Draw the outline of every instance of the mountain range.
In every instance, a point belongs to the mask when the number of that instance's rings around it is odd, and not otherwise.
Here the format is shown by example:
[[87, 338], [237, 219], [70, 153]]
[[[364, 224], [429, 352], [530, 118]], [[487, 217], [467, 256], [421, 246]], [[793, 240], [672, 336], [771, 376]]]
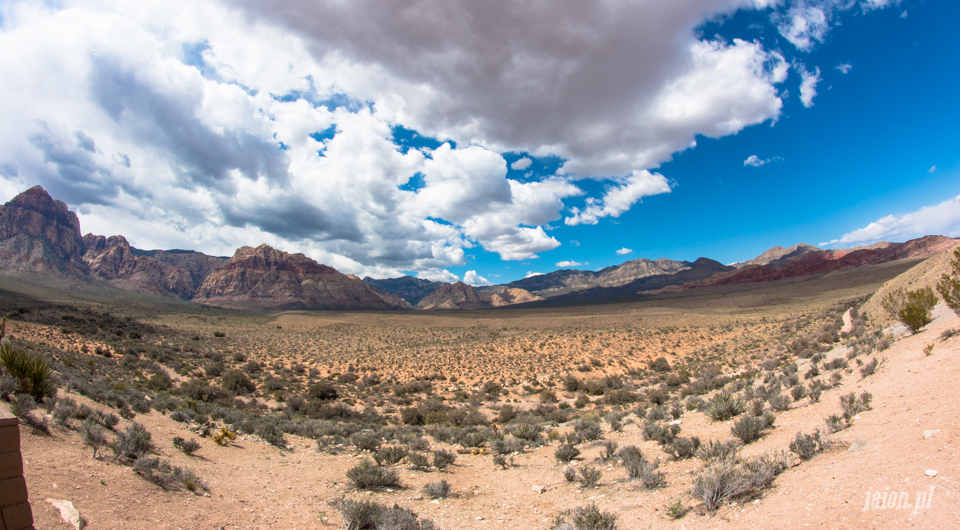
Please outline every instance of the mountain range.
[[283, 309], [321, 310], [482, 309], [514, 305], [537, 306], [578, 305], [633, 300], [659, 292], [779, 280], [936, 254], [954, 246], [957, 240], [941, 236], [928, 236], [903, 243], [884, 242], [869, 246], [842, 250], [824, 250], [803, 243], [787, 248], [775, 247], [749, 261], [727, 265], [703, 257], [692, 262], [663, 259], [637, 259], [596, 271], [560, 270], [500, 285], [476, 287], [459, 282], [453, 284], [409, 277], [387, 279], [359, 278], [317, 262], [302, 254], [291, 254], [265, 245], [240, 247], [232, 257], [219, 257], [188, 250], [143, 250], [132, 247], [123, 235], [106, 236], [89, 234], [81, 236], [79, 218], [63, 202], [53, 199], [41, 186], [33, 186], [0, 207], [0, 272], [7, 275], [27, 275], [94, 283], [101, 282], [123, 290], [190, 301], [223, 308], [268, 310]]

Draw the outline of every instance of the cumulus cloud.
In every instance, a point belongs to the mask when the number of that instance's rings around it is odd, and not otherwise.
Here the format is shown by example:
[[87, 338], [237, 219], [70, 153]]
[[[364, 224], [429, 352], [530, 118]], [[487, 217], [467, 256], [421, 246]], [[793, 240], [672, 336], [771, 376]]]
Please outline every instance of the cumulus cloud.
[[[646, 196], [670, 192], [666, 177], [649, 171], [691, 145], [698, 134], [717, 138], [780, 117], [788, 61], [758, 41], [701, 38], [695, 30], [703, 21], [744, 8], [786, 13], [791, 7], [772, 0], [705, 0], [698, 2], [558, 2], [431, 0], [417, 2], [246, 0], [145, 0], [129, 2], [63, 0], [59, 2], [4, 2], [0, 30], [0, 98], [5, 112], [0, 128], [0, 192], [6, 198], [37, 183], [78, 211], [85, 232], [125, 235], [144, 248], [190, 248], [227, 256], [243, 244], [267, 243], [292, 252], [301, 252], [347, 272], [397, 276], [406, 270], [449, 279], [448, 267], [466, 265], [466, 249], [481, 247], [508, 260], [530, 259], [561, 244], [548, 233], [552, 223], [595, 224], [603, 217], [619, 217]], [[565, 161], [559, 173], [521, 183], [507, 178], [506, 152], [557, 156]], [[453, 143], [406, 149], [393, 136], [397, 125]], [[583, 177], [604, 181], [604, 192], [571, 209]], [[513, 163], [514, 169], [526, 170], [533, 161], [526, 157]], [[818, 32], [798, 31], [816, 42]]]
[[463, 281], [467, 284], [474, 286], [479, 286], [492, 285], [492, 282], [481, 276], [474, 270], [468, 270], [464, 275]]
[[510, 167], [515, 170], [522, 171], [530, 167], [532, 163], [532, 159], [528, 157], [524, 157], [512, 163]]
[[843, 63], [837, 66], [836, 67], [836, 71], [837, 70], [844, 74], [848, 74], [852, 68], [852, 64], [847, 63]]
[[883, 8], [900, 2], [897, 0], [786, 0], [782, 2], [775, 2], [778, 6], [771, 15], [771, 19], [777, 26], [781, 34], [799, 50], [805, 52], [811, 51], [817, 44], [823, 43], [826, 35], [835, 23], [836, 16], [840, 12], [859, 7], [864, 11]]
[[625, 247], [622, 248], [616, 251], [617, 256], [618, 255], [625, 255], [633, 252], [633, 250]]
[[627, 177], [613, 180], [613, 184], [606, 187], [604, 195], [600, 200], [589, 196], [583, 209], [576, 207], [571, 208], [572, 215], [564, 219], [565, 224], [572, 226], [583, 224], [596, 225], [601, 217], [612, 217], [616, 218], [629, 209], [643, 197], [670, 192], [670, 185], [663, 175], [644, 170], [634, 172]]
[[454, 283], [460, 281], [460, 279], [457, 275], [446, 270], [430, 269], [426, 269], [418, 272], [417, 277], [421, 279], [432, 281], [450, 283]]
[[808, 72], [805, 68], [801, 68], [801, 74], [800, 99], [804, 107], [810, 108], [814, 105], [813, 98], [817, 95], [816, 86], [821, 81], [819, 67], [816, 67], [814, 72]]
[[558, 267], [563, 268], [575, 267], [583, 265], [583, 263], [570, 260], [572, 261], [561, 261], [556, 263], [557, 268]]
[[931, 174], [935, 172], [937, 168], [934, 164], [933, 166], [931, 166], [927, 172], [929, 174]]
[[829, 242], [821, 243], [821, 246], [832, 245], [843, 247], [876, 243], [883, 240], [896, 241], [903, 241], [926, 235], [945, 235], [951, 237], [960, 237], [960, 196], [954, 198], [932, 206], [925, 206], [916, 211], [898, 215], [889, 215], [869, 224], [865, 227], [855, 230]]

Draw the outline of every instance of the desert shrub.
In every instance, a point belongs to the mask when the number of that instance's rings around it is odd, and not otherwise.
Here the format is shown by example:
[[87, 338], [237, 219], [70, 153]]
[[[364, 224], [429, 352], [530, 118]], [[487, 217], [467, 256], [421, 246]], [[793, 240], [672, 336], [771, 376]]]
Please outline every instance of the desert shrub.
[[567, 482], [572, 482], [576, 480], [577, 474], [577, 468], [570, 466], [565, 468], [564, 468], [562, 472], [564, 477]]
[[491, 451], [496, 455], [504, 455], [517, 452], [523, 452], [523, 443], [519, 440], [515, 438], [502, 438], [500, 439], [495, 439], [491, 441], [490, 446]]
[[726, 393], [720, 393], [708, 402], [705, 408], [704, 413], [710, 418], [715, 421], [725, 421], [743, 413], [745, 408], [743, 400]]
[[807, 393], [806, 389], [804, 386], [797, 384], [791, 388], [791, 395], [794, 401], [798, 401], [806, 397]]
[[448, 481], [442, 479], [441, 481], [428, 483], [423, 487], [423, 494], [432, 499], [445, 499], [451, 495], [451, 486]]
[[395, 505], [392, 509], [372, 501], [356, 501], [341, 497], [329, 503], [337, 510], [342, 520], [342, 527], [347, 530], [435, 530], [435, 525], [428, 519], [421, 519], [413, 512]]
[[182, 423], [187, 423], [191, 421], [195, 415], [191, 410], [189, 413], [187, 409], [179, 409], [170, 413], [169, 418], [174, 421]]
[[171, 465], [167, 460], [150, 457], [144, 457], [136, 460], [133, 464], [133, 470], [141, 476], [165, 489], [178, 489], [182, 487], [190, 491], [195, 491], [199, 490], [208, 491], [208, 486], [191, 471]]
[[769, 399], [768, 402], [774, 411], [781, 412], [789, 410], [791, 402], [791, 398], [785, 394], [777, 394]]
[[731, 429], [732, 434], [739, 439], [745, 444], [749, 444], [761, 438], [762, 433], [767, 427], [766, 421], [762, 417], [752, 416], [744, 416], [734, 423]]
[[334, 386], [325, 382], [319, 382], [308, 386], [307, 397], [311, 399], [322, 400], [333, 400], [338, 398], [339, 396], [338, 392]]
[[513, 457], [508, 458], [502, 454], [498, 454], [493, 457], [494, 464], [504, 470], [509, 469], [513, 467], [514, 461]]
[[602, 438], [602, 431], [600, 425], [597, 421], [589, 419], [576, 420], [573, 425], [574, 431], [581, 440], [590, 441], [597, 440]]
[[603, 449], [601, 455], [601, 459], [606, 462], [615, 458], [619, 446], [617, 442], [610, 440], [604, 441]]
[[406, 455], [408, 460], [415, 470], [422, 471], [428, 471], [430, 467], [429, 461], [428, 457], [423, 454], [415, 452], [411, 452]]
[[736, 457], [739, 450], [742, 446], [740, 442], [731, 440], [726, 442], [711, 440], [699, 448], [695, 455], [700, 459], [707, 462], [717, 460], [727, 459]]
[[821, 439], [820, 431], [816, 431], [812, 434], [806, 435], [798, 432], [789, 447], [791, 451], [798, 455], [802, 460], [807, 460], [822, 452], [825, 446], [825, 441]]
[[654, 422], [661, 421], [666, 419], [667, 415], [665, 408], [661, 406], [654, 406], [648, 410], [645, 417], [647, 421]]
[[433, 464], [438, 470], [442, 470], [449, 466], [454, 464], [457, 458], [456, 453], [447, 450], [439, 449], [433, 452]]
[[520, 423], [509, 429], [509, 433], [519, 440], [523, 440], [534, 443], [540, 443], [543, 427], [537, 424], [529, 423]]
[[849, 420], [858, 414], [863, 411], [871, 410], [872, 393], [864, 392], [858, 397], [854, 392], [840, 397], [840, 402], [844, 417]]
[[750, 414], [754, 416], [758, 416], [762, 414], [764, 409], [765, 403], [766, 402], [762, 399], [757, 398], [750, 401], [748, 406]]
[[685, 507], [681, 499], [677, 499], [676, 501], [665, 506], [664, 513], [671, 519], [676, 520], [681, 518], [688, 513], [689, 509]]
[[691, 495], [702, 501], [705, 509], [709, 511], [714, 511], [726, 502], [749, 495], [770, 485], [776, 476], [786, 469], [786, 465], [782, 457], [759, 457], [745, 461], [729, 458], [715, 460], [709, 463], [695, 475]]
[[101, 447], [107, 444], [107, 439], [105, 430], [98, 424], [90, 420], [86, 420], [81, 426], [80, 433], [85, 445], [90, 446], [93, 450], [94, 459], [98, 457], [98, 452]]
[[235, 393], [241, 395], [253, 392], [257, 389], [256, 384], [251, 381], [243, 371], [235, 369], [225, 371], [221, 379], [222, 388]]
[[652, 440], [657, 442], [662, 446], [670, 445], [680, 430], [680, 426], [675, 424], [667, 426], [657, 423], [645, 422], [642, 428], [642, 436], [645, 441]]
[[832, 434], [850, 427], [850, 425], [848, 418], [834, 414], [825, 418], [825, 422], [828, 434]]
[[379, 450], [374, 454], [374, 458], [379, 465], [393, 465], [397, 464], [405, 458], [408, 453], [406, 449], [400, 446], [389, 446]]
[[499, 410], [497, 418], [497, 422], [501, 424], [505, 424], [517, 417], [517, 413], [513, 406], [508, 404], [504, 404]]
[[950, 263], [951, 271], [942, 275], [937, 285], [937, 290], [947, 305], [960, 317], [960, 247], [953, 251], [954, 257]]
[[650, 462], [644, 459], [640, 462], [637, 470], [639, 479], [644, 488], [649, 489], [653, 489], [665, 486], [665, 474], [659, 471], [660, 461], [659, 458], [654, 461]]
[[553, 523], [552, 530], [616, 530], [617, 515], [611, 512], [606, 512], [599, 509], [596, 505], [592, 503], [585, 507], [579, 507], [573, 510], [565, 512], [557, 517]]
[[678, 437], [669, 445], [664, 447], [664, 450], [674, 458], [679, 460], [694, 457], [701, 444], [699, 437], [692, 437], [688, 438], [682, 437]]
[[350, 442], [359, 450], [373, 452], [380, 448], [381, 442], [380, 436], [375, 432], [371, 430], [366, 430], [353, 433], [350, 437]]
[[184, 454], [191, 455], [201, 447], [200, 443], [193, 439], [186, 440], [181, 437], [174, 437], [172, 442], [174, 447], [183, 452]]
[[666, 388], [658, 387], [651, 390], [647, 392], [645, 397], [647, 401], [655, 405], [659, 406], [664, 404], [668, 400], [669, 396], [669, 392]]
[[649, 368], [654, 371], [661, 373], [667, 372], [671, 370], [671, 366], [667, 359], [660, 357], [649, 363]]
[[899, 321], [915, 333], [932, 321], [930, 314], [937, 302], [936, 296], [930, 287], [924, 287], [916, 290], [905, 291], [901, 288], [889, 293], [882, 301], [882, 306], [891, 316]]
[[346, 475], [355, 488], [363, 490], [376, 490], [391, 487], [398, 488], [401, 486], [398, 474], [394, 469], [383, 466], [379, 466], [369, 459], [365, 459], [357, 465], [347, 471]]
[[142, 424], [137, 423], [133, 423], [125, 430], [117, 433], [111, 447], [115, 457], [119, 462], [128, 464], [140, 458], [153, 451], [154, 448], [151, 435]]
[[52, 370], [49, 364], [38, 355], [31, 353], [16, 345], [9, 338], [0, 340], [0, 365], [16, 380], [18, 393], [31, 395], [36, 401], [41, 401], [45, 398], [54, 395], [56, 389], [51, 378]]
[[879, 364], [879, 360], [875, 357], [869, 362], [863, 365], [860, 369], [861, 378], [865, 378], [869, 376], [874, 374]]
[[588, 466], [584, 466], [579, 469], [579, 475], [577, 480], [584, 489], [596, 487], [602, 475], [602, 471], [600, 469]]
[[608, 414], [606, 418], [610, 425], [611, 431], [616, 432], [620, 432], [626, 423], [622, 421], [626, 413], [615, 411]]
[[604, 394], [604, 402], [609, 405], [626, 405], [637, 401], [639, 397], [635, 393], [623, 388], [619, 388], [606, 391]]
[[808, 395], [811, 403], [816, 403], [820, 401], [821, 396], [823, 389], [822, 384], [818, 380], [810, 383], [809, 388]]
[[75, 403], [71, 404], [64, 399], [59, 399], [53, 409], [52, 415], [56, 423], [61, 426], [69, 426], [69, 419], [72, 418], [75, 410]]
[[568, 463], [581, 454], [580, 450], [574, 445], [566, 442], [558, 447], [555, 452], [555, 458], [561, 463]]

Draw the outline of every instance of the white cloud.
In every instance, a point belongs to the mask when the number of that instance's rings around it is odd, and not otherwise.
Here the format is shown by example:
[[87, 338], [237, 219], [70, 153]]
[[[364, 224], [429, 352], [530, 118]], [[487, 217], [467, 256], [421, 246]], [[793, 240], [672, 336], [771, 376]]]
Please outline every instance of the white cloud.
[[923, 207], [918, 210], [900, 215], [889, 215], [869, 224], [865, 227], [845, 234], [839, 238], [820, 245], [837, 245], [841, 247], [869, 244], [884, 240], [897, 241], [903, 241], [926, 235], [943, 235], [951, 237], [960, 237], [960, 196], [935, 205]]
[[767, 164], [783, 162], [783, 158], [779, 156], [775, 156], [770, 158], [762, 159], [755, 155], [750, 155], [743, 163], [744, 167], [750, 166], [753, 167], [759, 167]]
[[545, 273], [528, 271], [528, 272], [524, 277], [524, 279], [542, 275]]
[[431, 281], [450, 283], [454, 283], [460, 281], [460, 279], [457, 275], [446, 270], [432, 269], [425, 269], [417, 272], [417, 277]]
[[843, 63], [837, 66], [836, 67], [836, 71], [837, 70], [844, 74], [848, 74], [852, 68], [852, 64], [848, 63]]
[[512, 163], [510, 167], [515, 170], [522, 171], [530, 167], [532, 163], [532, 159], [528, 157], [524, 157]]
[[670, 185], [663, 175], [644, 170], [634, 172], [629, 177], [613, 180], [614, 184], [608, 185], [602, 199], [588, 198], [584, 210], [577, 207], [571, 208], [572, 215], [564, 219], [565, 224], [572, 226], [583, 224], [597, 224], [601, 217], [612, 217], [616, 218], [628, 210], [643, 197], [670, 192]]
[[464, 283], [474, 286], [492, 285], [492, 282], [485, 278], [481, 276], [474, 270], [470, 270], [465, 273], [463, 279]]
[[819, 43], [823, 43], [827, 33], [831, 28], [837, 13], [849, 10], [859, 6], [864, 11], [883, 8], [898, 3], [898, 0], [833, 0], [785, 0], [776, 4], [783, 4], [785, 10], [777, 9], [771, 15], [772, 21], [777, 25], [780, 33], [800, 51], [809, 52]]
[[618, 255], [625, 255], [633, 252], [633, 250], [625, 247], [622, 248], [616, 251], [617, 256]]
[[937, 169], [935, 165], [933, 166], [931, 166], [927, 173], [930, 174], [934, 173], [936, 170]]
[[821, 80], [819, 67], [816, 67], [814, 72], [810, 72], [801, 67], [801, 74], [800, 99], [804, 107], [810, 108], [814, 105], [813, 100], [817, 94], [816, 87]]
[[[580, 1], [483, 3], [466, 0], [424, 0], [420, 2], [233, 0], [64, 0], [56, 2], [5, 2], [0, 9], [0, 106], [0, 191], [5, 199], [36, 183], [79, 211], [84, 231], [125, 235], [144, 248], [188, 248], [228, 256], [241, 245], [265, 242], [291, 252], [301, 252], [347, 272], [385, 276], [412, 270], [431, 276], [466, 263], [465, 249], [481, 247], [509, 260], [527, 259], [561, 244], [547, 232], [581, 190], [574, 179], [595, 178], [607, 183], [603, 197], [590, 197], [563, 221], [569, 224], [596, 224], [600, 218], [620, 216], [645, 196], [670, 192], [666, 177], [648, 172], [703, 135], [717, 138], [781, 116], [780, 85], [786, 80], [787, 60], [758, 42], [701, 40], [695, 31], [704, 21], [742, 9], [782, 9], [774, 0], [705, 0], [698, 2], [614, 2], [587, 5]], [[559, 174], [528, 183], [508, 180], [505, 151], [558, 156], [566, 160]], [[459, 148], [397, 149], [391, 129], [395, 124], [456, 143]], [[419, 174], [424, 185], [399, 190]], [[314, 134], [334, 130], [333, 138]]]
[[561, 261], [556, 263], [556, 266], [562, 268], [566, 268], [575, 267], [583, 265], [583, 263], [575, 261]]

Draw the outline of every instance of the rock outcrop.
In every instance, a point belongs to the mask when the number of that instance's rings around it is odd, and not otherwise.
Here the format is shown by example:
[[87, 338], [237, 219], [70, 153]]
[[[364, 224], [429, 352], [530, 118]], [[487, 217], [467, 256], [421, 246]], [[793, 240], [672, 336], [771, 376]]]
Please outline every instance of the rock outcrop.
[[0, 208], [0, 266], [5, 272], [32, 273], [47, 276], [81, 279], [86, 276], [86, 268], [82, 258], [85, 249], [78, 218], [63, 202], [54, 200], [41, 186], [35, 186], [20, 194]]
[[820, 250], [818, 247], [804, 243], [800, 243], [787, 248], [776, 246], [764, 252], [753, 259], [731, 265], [737, 268], [742, 268], [754, 265], [765, 266], [770, 266], [778, 269], [796, 261], [809, 252], [815, 252]]
[[495, 291], [481, 291], [462, 282], [457, 282], [453, 284], [446, 284], [423, 299], [417, 304], [416, 309], [426, 310], [445, 309], [481, 309], [511, 305], [539, 300], [543, 299], [522, 289], [502, 287]]
[[639, 279], [655, 276], [675, 274], [691, 267], [690, 263], [664, 259], [651, 260], [643, 258], [629, 261], [620, 265], [608, 267], [596, 272], [577, 270], [561, 270], [508, 283], [507, 287], [523, 289], [541, 297], [551, 297], [601, 287], [610, 288], [624, 286]]
[[226, 264], [228, 260], [190, 251], [141, 251], [130, 246], [127, 240], [122, 236], [113, 236], [107, 237], [88, 234], [83, 238], [86, 249], [84, 260], [93, 279], [101, 280], [121, 289], [142, 293], [186, 299], [192, 298], [203, 279], [212, 271]]
[[367, 284], [355, 277], [351, 278], [328, 266], [320, 264], [302, 254], [289, 254], [264, 244], [257, 247], [241, 247], [226, 265], [210, 273], [196, 291], [193, 302], [227, 308], [356, 310], [361, 309], [387, 309], [410, 308], [410, 304], [395, 295], [380, 290]]

